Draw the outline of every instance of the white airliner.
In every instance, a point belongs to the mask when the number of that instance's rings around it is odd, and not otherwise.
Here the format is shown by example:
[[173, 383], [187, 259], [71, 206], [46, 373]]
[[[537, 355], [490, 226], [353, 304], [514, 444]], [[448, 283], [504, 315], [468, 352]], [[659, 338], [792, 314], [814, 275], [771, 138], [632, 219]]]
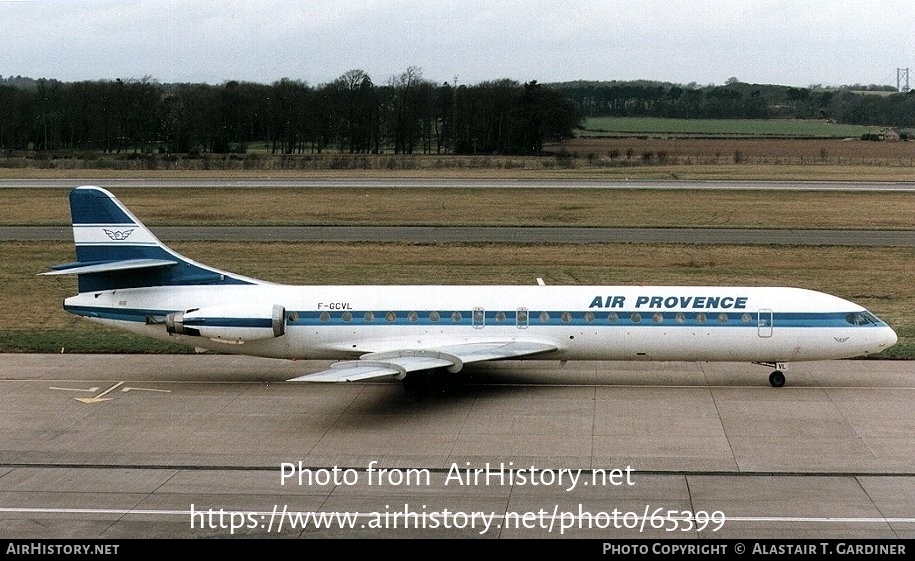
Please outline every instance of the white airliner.
[[48, 274], [77, 274], [79, 294], [65, 299], [64, 310], [97, 322], [147, 336], [216, 351], [277, 358], [341, 360], [326, 370], [297, 377], [293, 381], [341, 382], [386, 377], [402, 380], [440, 369], [456, 373], [469, 363], [504, 359], [710, 361], [746, 361], [774, 367], [769, 379], [772, 386], [784, 386], [786, 362], [862, 357], [893, 346], [898, 337], [890, 327], [863, 307], [832, 295], [796, 288], [772, 287], [582, 286], [315, 286], [279, 285], [218, 270], [180, 256], [155, 237], [112, 193], [97, 187], [87, 186], [71, 190], [70, 199], [77, 262], [54, 266]]

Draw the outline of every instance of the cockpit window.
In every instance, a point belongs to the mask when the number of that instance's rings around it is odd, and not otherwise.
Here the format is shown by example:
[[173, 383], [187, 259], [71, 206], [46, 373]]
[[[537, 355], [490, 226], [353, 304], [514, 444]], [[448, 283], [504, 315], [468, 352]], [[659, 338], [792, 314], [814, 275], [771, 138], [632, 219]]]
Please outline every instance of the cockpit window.
[[874, 325], [880, 322], [874, 315], [864, 310], [863, 312], [855, 312], [849, 313], [846, 317], [846, 321], [851, 324], [857, 326]]

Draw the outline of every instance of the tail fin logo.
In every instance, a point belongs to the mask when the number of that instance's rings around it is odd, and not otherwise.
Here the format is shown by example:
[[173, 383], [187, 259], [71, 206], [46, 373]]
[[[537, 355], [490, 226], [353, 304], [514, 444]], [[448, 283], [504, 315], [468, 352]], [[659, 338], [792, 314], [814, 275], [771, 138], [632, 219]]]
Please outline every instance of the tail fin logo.
[[135, 229], [124, 230], [122, 231], [103, 229], [105, 233], [111, 240], [116, 241], [122, 241], [127, 239]]

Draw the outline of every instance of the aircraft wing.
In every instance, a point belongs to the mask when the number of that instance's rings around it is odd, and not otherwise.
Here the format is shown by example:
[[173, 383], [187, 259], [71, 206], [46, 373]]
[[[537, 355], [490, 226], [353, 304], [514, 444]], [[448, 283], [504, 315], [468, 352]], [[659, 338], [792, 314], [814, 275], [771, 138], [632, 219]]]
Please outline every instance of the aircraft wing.
[[327, 370], [290, 379], [289, 381], [320, 382], [340, 382], [355, 381], [387, 376], [393, 376], [401, 378], [410, 372], [442, 368], [456, 373], [467, 363], [523, 357], [558, 350], [555, 345], [540, 342], [517, 341], [486, 341], [442, 346], [437, 348], [417, 349], [407, 349], [365, 354], [357, 360], [335, 363]]

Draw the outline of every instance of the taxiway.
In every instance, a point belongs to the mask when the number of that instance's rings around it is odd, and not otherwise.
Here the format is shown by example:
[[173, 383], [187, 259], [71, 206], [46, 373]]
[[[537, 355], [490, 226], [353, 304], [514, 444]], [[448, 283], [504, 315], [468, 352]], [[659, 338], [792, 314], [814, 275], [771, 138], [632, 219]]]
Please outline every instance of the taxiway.
[[[327, 363], [213, 355], [0, 355], [0, 535], [18, 538], [91, 538], [277, 536], [288, 537], [720, 537], [915, 538], [915, 369], [906, 361], [832, 361], [791, 365], [786, 388], [769, 388], [765, 368], [733, 363], [503, 362], [469, 369], [454, 381], [419, 392], [407, 392], [399, 383], [301, 384], [284, 382], [287, 378], [324, 367]], [[445, 484], [453, 468], [482, 468], [488, 464], [540, 470], [581, 470], [577, 486], [499, 481]], [[431, 513], [495, 513], [492, 526], [437, 527], [391, 526], [393, 513], [407, 509], [431, 519]], [[723, 513], [724, 524], [672, 531], [640, 520], [656, 512]], [[359, 513], [350, 526], [316, 527], [315, 523], [277, 527], [277, 512]], [[282, 482], [284, 463], [329, 476], [334, 468], [353, 471], [353, 481]], [[639, 518], [635, 527], [602, 527], [595, 515], [615, 511]], [[243, 513], [245, 527], [215, 526], [199, 512]], [[593, 479], [597, 473], [631, 467], [633, 485], [615, 485]], [[539, 513], [553, 525], [518, 525], [515, 513]], [[373, 518], [387, 513], [387, 527], [371, 527]], [[428, 479], [409, 482], [408, 473], [428, 473]], [[389, 479], [371, 479], [383, 467]]]

